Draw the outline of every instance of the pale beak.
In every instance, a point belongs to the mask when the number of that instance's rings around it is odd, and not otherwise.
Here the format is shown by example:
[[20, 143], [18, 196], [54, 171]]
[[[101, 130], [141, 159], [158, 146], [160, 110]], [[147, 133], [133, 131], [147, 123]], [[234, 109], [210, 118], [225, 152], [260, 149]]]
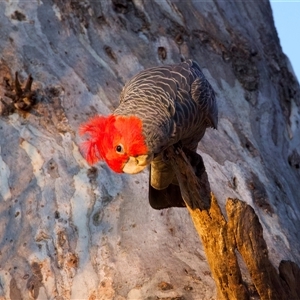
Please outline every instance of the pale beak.
[[135, 157], [131, 156], [125, 164], [122, 170], [124, 173], [131, 174], [135, 174], [141, 172], [146, 166], [150, 164], [150, 163], [153, 159], [153, 154], [149, 155], [142, 155]]

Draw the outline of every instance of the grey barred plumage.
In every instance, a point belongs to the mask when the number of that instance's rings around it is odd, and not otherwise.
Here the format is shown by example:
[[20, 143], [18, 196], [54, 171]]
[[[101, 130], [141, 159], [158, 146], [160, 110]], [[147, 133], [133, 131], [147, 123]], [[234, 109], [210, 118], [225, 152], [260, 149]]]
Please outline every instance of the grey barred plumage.
[[113, 114], [127, 116], [134, 115], [142, 120], [143, 132], [147, 146], [150, 152], [154, 154], [154, 158], [151, 163], [150, 168], [149, 200], [152, 207], [159, 209], [174, 206], [185, 206], [179, 191], [177, 179], [172, 167], [169, 163], [163, 156], [163, 150], [170, 146], [179, 142], [184, 147], [192, 151], [196, 151], [198, 143], [202, 138], [207, 127], [217, 128], [218, 116], [218, 110], [214, 91], [202, 72], [198, 64], [191, 59], [176, 65], [169, 65], [150, 68], [139, 73], [130, 80], [124, 87], [120, 96], [120, 104]]
[[130, 80], [124, 87], [121, 93], [119, 106], [114, 113], [116, 115], [134, 115], [140, 118], [143, 123], [143, 130], [149, 149], [157, 154], [167, 147], [180, 141], [186, 147], [192, 150], [196, 149], [198, 143], [203, 136], [207, 127], [217, 128], [218, 113], [215, 94], [211, 86], [204, 76], [200, 68], [197, 63], [191, 60], [188, 60], [176, 65], [169, 65], [150, 68], [139, 73]]

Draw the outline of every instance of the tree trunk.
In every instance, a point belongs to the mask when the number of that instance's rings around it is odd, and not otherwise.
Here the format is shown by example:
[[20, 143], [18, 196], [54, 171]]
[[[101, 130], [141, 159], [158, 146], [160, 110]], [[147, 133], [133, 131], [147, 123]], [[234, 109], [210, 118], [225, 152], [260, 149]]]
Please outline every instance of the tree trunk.
[[[288, 60], [282, 52], [274, 25], [269, 1], [149, 1], [145, 0], [79, 1], [38, 1], [0, 2], [0, 78], [3, 82], [0, 91], [0, 202], [1, 223], [0, 254], [0, 299], [26, 300], [31, 299], [132, 299], [239, 299], [240, 295], [260, 299], [299, 299], [300, 231], [300, 90]], [[77, 146], [80, 140], [77, 130], [81, 123], [97, 113], [107, 114], [117, 106], [121, 88], [129, 78], [144, 68], [178, 62], [183, 58], [192, 58], [198, 62], [217, 94], [219, 111], [219, 130], [208, 130], [198, 149], [204, 161], [211, 190], [214, 195], [210, 211], [190, 210], [183, 208], [172, 208], [159, 211], [152, 209], [147, 202], [148, 172], [132, 176], [115, 174], [103, 163], [91, 169], [81, 156]], [[230, 280], [219, 260], [229, 253], [234, 278]], [[210, 217], [217, 225], [200, 231]], [[16, 87], [14, 74], [17, 70], [23, 87]], [[31, 91], [25, 83], [29, 73], [33, 78]], [[203, 243], [199, 240], [190, 217], [189, 211]]]

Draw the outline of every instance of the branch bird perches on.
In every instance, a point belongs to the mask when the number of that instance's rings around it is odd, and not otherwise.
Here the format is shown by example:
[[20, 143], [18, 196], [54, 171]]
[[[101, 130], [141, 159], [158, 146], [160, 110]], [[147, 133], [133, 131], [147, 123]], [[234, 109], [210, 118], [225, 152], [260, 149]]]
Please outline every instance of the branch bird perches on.
[[[199, 154], [172, 146], [166, 150], [166, 155], [172, 165], [180, 186], [181, 194], [198, 234], [202, 241], [210, 268], [218, 290], [218, 299], [224, 299], [228, 300], [261, 299], [271, 300], [278, 299], [300, 299], [300, 290], [297, 283], [297, 277], [300, 273], [299, 267], [291, 261], [281, 261], [279, 268], [279, 274], [269, 259], [267, 246], [263, 236], [263, 229], [253, 208], [246, 203], [237, 199], [227, 199], [226, 205], [227, 221], [224, 216], [213, 193], [211, 193], [207, 175], [202, 158]], [[240, 253], [250, 274], [252, 283], [247, 283], [243, 281], [241, 269], [237, 257], [236, 251]]]

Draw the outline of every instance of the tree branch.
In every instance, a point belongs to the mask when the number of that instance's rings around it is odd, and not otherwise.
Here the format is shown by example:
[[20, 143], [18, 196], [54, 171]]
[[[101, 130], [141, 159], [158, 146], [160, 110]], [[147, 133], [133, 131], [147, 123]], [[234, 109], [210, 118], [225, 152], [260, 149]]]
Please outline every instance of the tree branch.
[[[177, 176], [182, 195], [195, 227], [203, 243], [213, 277], [216, 283], [219, 299], [250, 299], [250, 293], [243, 281], [235, 250], [239, 251], [249, 271], [253, 283], [261, 299], [293, 299], [300, 297], [296, 282], [296, 277], [290, 274], [300, 274], [300, 269], [295, 263], [287, 262], [281, 264], [281, 269], [279, 277], [276, 270], [269, 260], [267, 246], [263, 236], [263, 229], [253, 208], [246, 203], [237, 199], [228, 199], [226, 205], [228, 221], [224, 217], [216, 199], [210, 189], [203, 161], [199, 154], [179, 149], [175, 150], [171, 146], [167, 151], [168, 157], [171, 161]], [[211, 197], [211, 203], [207, 201]]]

